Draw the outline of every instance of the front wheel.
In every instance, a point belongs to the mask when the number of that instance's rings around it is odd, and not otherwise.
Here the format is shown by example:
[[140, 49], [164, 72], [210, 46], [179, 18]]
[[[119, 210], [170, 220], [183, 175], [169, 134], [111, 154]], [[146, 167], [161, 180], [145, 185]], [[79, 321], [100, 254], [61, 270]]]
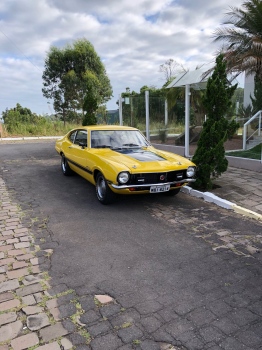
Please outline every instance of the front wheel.
[[166, 192], [162, 193], [165, 194], [166, 196], [170, 196], [171, 197], [176, 195], [180, 192], [180, 188], [177, 188], [173, 190], [170, 190]]
[[113, 202], [115, 198], [115, 194], [112, 192], [107, 183], [102, 173], [98, 173], [98, 174], [96, 178], [96, 194], [99, 201], [103, 204], [108, 204]]
[[69, 176], [72, 175], [72, 171], [69, 165], [67, 160], [64, 155], [63, 153], [61, 156], [61, 167], [62, 171], [65, 176]]

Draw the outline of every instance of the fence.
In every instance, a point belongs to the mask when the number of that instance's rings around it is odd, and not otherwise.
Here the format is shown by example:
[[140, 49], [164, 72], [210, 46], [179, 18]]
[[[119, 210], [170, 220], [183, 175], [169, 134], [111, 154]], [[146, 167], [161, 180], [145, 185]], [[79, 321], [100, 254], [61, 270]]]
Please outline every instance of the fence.
[[[165, 99], [163, 96], [158, 96], [150, 95], [146, 90], [145, 95], [133, 96], [132, 95], [127, 98], [123, 98], [119, 97], [119, 109], [120, 125], [127, 125], [139, 128], [152, 142], [176, 145], [185, 147], [185, 141], [186, 137], [185, 128], [185, 105], [183, 102], [177, 103], [175, 107], [169, 108]], [[190, 118], [188, 128], [189, 130], [193, 125], [193, 118]]]
[[262, 125], [261, 121], [262, 115], [262, 111], [258, 111], [255, 115], [246, 122], [243, 127], [243, 148], [244, 150], [248, 148], [254, 147], [256, 145], [261, 143], [262, 142], [261, 131]]

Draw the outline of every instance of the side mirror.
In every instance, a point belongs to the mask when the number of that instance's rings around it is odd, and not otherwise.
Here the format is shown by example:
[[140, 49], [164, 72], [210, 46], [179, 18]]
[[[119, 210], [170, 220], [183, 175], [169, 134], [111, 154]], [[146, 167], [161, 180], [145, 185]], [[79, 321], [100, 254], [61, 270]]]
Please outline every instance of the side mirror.
[[83, 149], [87, 147], [87, 144], [84, 142], [79, 142], [79, 146]]

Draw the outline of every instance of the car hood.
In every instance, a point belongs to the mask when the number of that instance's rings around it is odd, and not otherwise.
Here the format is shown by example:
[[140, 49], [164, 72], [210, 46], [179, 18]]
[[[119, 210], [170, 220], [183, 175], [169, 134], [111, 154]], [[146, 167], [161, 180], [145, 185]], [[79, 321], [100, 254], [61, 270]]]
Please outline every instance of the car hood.
[[112, 150], [107, 150], [104, 154], [107, 162], [113, 161], [111, 162], [122, 164], [129, 168], [130, 172], [150, 172], [174, 170], [174, 166], [177, 170], [184, 169], [193, 164], [193, 163], [185, 158], [175, 154], [150, 148], [146, 149], [142, 149], [128, 148], [130, 149]]

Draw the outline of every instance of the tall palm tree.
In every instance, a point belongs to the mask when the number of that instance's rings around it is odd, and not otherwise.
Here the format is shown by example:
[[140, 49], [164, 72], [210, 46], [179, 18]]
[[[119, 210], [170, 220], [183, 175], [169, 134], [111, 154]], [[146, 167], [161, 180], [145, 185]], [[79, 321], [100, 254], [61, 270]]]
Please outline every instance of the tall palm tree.
[[228, 26], [216, 29], [214, 34], [215, 38], [215, 41], [223, 41], [223, 45], [221, 48], [220, 52], [222, 52], [227, 63], [227, 69], [228, 71], [237, 75], [242, 72], [246, 72], [246, 75], [255, 74], [259, 80], [262, 80], [262, 0], [250, 0], [244, 2], [241, 8], [231, 7], [223, 24]]

